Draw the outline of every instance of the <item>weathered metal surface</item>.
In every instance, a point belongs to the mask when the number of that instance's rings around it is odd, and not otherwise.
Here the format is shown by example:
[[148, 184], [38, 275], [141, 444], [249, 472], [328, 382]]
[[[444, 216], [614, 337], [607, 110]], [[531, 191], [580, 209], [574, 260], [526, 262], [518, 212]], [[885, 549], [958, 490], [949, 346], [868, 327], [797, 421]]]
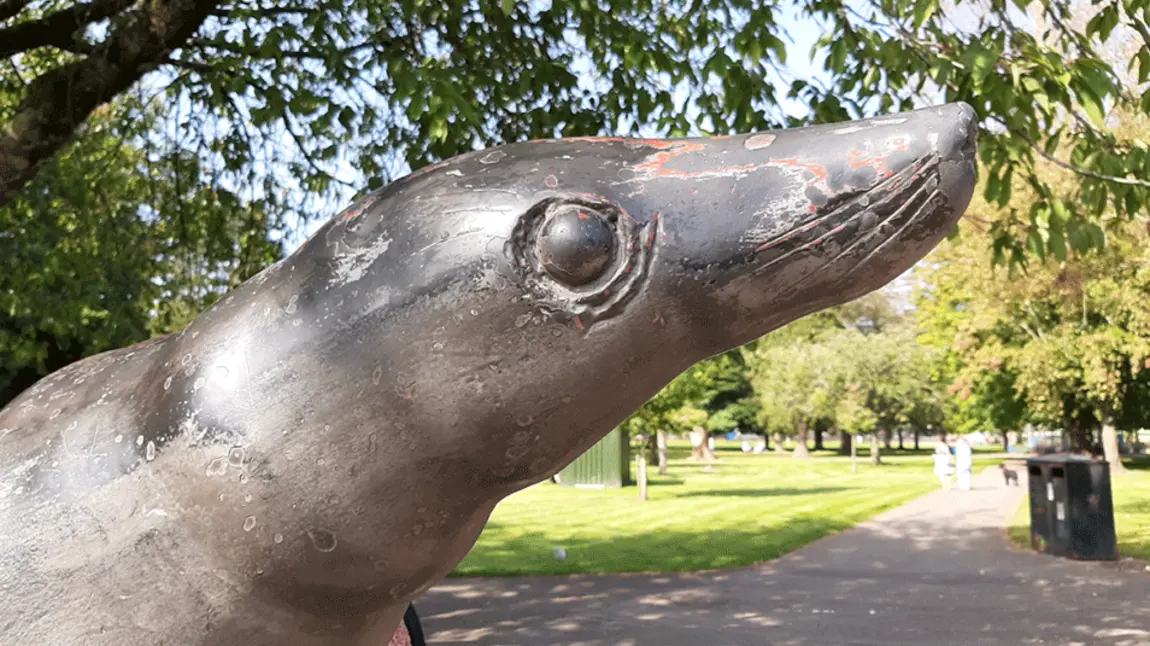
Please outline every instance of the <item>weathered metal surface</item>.
[[409, 601], [449, 572], [468, 551], [497, 501], [562, 469], [688, 366], [809, 313], [875, 290], [908, 268], [943, 238], [968, 204], [975, 180], [973, 114], [967, 106], [952, 105], [867, 121], [712, 139], [656, 140], [589, 138], [528, 142], [475, 152], [420, 170], [357, 202], [322, 228], [296, 253], [244, 284], [175, 335], [89, 358], [48, 376], [0, 412], [0, 613], [5, 640], [20, 644], [212, 645], [388, 643]]

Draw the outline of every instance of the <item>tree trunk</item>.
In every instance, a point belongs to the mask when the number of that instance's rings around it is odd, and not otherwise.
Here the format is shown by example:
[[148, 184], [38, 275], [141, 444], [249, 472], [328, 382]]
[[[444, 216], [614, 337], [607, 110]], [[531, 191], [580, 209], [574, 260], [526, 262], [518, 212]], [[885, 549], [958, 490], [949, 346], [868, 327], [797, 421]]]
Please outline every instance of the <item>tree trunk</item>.
[[647, 501], [647, 463], [645, 451], [640, 451], [637, 457], [637, 476], [639, 492], [639, 497], [641, 501]]
[[851, 459], [852, 473], [857, 473], [857, 443], [853, 435], [847, 435], [850, 439], [850, 451]]
[[792, 453], [792, 457], [797, 458], [811, 458], [810, 452], [807, 444], [808, 426], [806, 421], [803, 421], [798, 424], [795, 447]]
[[892, 432], [889, 430], [883, 430], [882, 432], [884, 448], [888, 450], [892, 450]]
[[819, 451], [824, 450], [823, 435], [824, 432], [822, 426], [816, 426], [814, 429], [814, 449]]
[[839, 430], [840, 438], [840, 446], [838, 452], [839, 455], [854, 455], [853, 446], [853, 437], [851, 433]]
[[[0, 208], [8, 203], [17, 192], [36, 175], [41, 166], [72, 140], [73, 135], [94, 110], [129, 89], [143, 76], [168, 58], [169, 54], [183, 45], [220, 4], [220, 0], [158, 0], [141, 4], [129, 12], [113, 16], [105, 39], [88, 55], [45, 72], [31, 81], [19, 104], [6, 118], [7, 128], [0, 135]], [[26, 50], [0, 52], [0, 59], [29, 50], [40, 44], [55, 44], [50, 41], [42, 43], [29, 43]], [[6, 35], [0, 43], [0, 49], [8, 50], [13, 46]], [[74, 26], [55, 30], [66, 34], [79, 30]], [[84, 28], [90, 23], [77, 12], [76, 17]]]
[[919, 450], [920, 430], [916, 427], [913, 432], [914, 449], [916, 452]]
[[871, 462], [872, 466], [880, 466], [881, 464], [880, 447], [878, 433], [876, 432], [871, 435]]
[[1119, 450], [1117, 431], [1113, 423], [1113, 420], [1109, 412], [1101, 412], [1102, 424], [1102, 443], [1105, 462], [1109, 463], [1111, 473], [1121, 473], [1127, 471], [1121, 461]]
[[668, 442], [667, 437], [667, 433], [663, 430], [658, 430], [657, 434], [658, 460], [658, 475], [668, 475], [667, 460], [667, 446]]
[[1091, 433], [1081, 418], [1076, 419], [1068, 413], [1064, 413], [1063, 420], [1065, 442], [1069, 445], [1069, 449], [1074, 452], [1093, 452]]
[[774, 451], [781, 454], [786, 452], [784, 438], [781, 433], [775, 433], [774, 436], [775, 444]]
[[905, 449], [904, 445], [903, 430], [900, 428], [897, 432], [898, 443], [898, 447], [900, 451]]
[[1009, 452], [1010, 446], [1010, 440], [1008, 431], [1003, 431], [1003, 452]]

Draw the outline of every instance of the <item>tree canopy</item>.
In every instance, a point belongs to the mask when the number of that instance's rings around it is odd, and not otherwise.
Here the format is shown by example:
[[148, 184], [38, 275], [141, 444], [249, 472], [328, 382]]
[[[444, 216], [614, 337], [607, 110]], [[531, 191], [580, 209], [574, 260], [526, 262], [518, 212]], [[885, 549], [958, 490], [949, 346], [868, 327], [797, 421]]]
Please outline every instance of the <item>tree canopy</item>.
[[[87, 136], [89, 118], [98, 107], [146, 89], [188, 149], [278, 226], [332, 212], [316, 198], [379, 185], [405, 170], [482, 146], [539, 137], [647, 132], [675, 135], [745, 131], [865, 116], [946, 100], [971, 102], [988, 128], [979, 145], [987, 198], [1012, 208], [996, 223], [992, 243], [999, 257], [1021, 262], [1027, 252], [1060, 254], [1102, 244], [1098, 216], [1104, 206], [1123, 217], [1138, 213], [1146, 204], [1150, 158], [1145, 141], [1120, 136], [1106, 121], [1119, 109], [1143, 115], [1150, 104], [1140, 85], [1150, 77], [1150, 2], [1135, 0], [1091, 6], [1076, 0], [985, 0], [801, 0], [786, 7], [747, 0], [613, 0], [607, 8], [584, 0], [462, 2], [362, 0], [267, 4], [257, 0], [2, 0], [0, 9], [0, 54], [9, 64], [0, 78], [0, 205], [8, 202], [71, 138]], [[811, 58], [823, 61], [827, 79], [794, 77], [786, 66], [786, 15], [803, 15], [825, 31]], [[1071, 195], [1056, 197], [1034, 164], [1051, 159], [1074, 180]], [[1010, 197], [1015, 176], [1034, 188], [1037, 199], [1018, 206]], [[794, 114], [779, 107], [790, 96], [810, 109]]]

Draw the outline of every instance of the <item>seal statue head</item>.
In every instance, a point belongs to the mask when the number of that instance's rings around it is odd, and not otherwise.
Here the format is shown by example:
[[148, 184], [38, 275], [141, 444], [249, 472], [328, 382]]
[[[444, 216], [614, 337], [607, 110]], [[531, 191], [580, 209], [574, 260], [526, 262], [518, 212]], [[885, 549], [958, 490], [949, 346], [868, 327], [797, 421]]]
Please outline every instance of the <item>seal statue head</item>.
[[[323, 303], [342, 302], [340, 319], [323, 327], [355, 326], [374, 352], [357, 345], [358, 371], [342, 362], [341, 373], [365, 375], [378, 359], [407, 353], [412, 379], [436, 392], [421, 415], [467, 415], [475, 428], [468, 441], [454, 446], [471, 457], [458, 476], [516, 487], [549, 475], [579, 454], [683, 370], [703, 358], [747, 342], [808, 313], [850, 300], [884, 285], [919, 260], [950, 231], [969, 203], [975, 181], [975, 114], [966, 104], [953, 104], [868, 120], [730, 137], [672, 139], [582, 138], [536, 141], [470, 153], [412, 174], [371, 196], [332, 222], [293, 261], [325, 276]], [[490, 407], [477, 419], [476, 399]]]
[[0, 412], [1, 527], [31, 524], [38, 531], [0, 534], [7, 547], [0, 578], [28, 581], [26, 616], [38, 622], [13, 633], [36, 643], [69, 643], [97, 619], [121, 612], [92, 602], [142, 584], [139, 572], [182, 572], [177, 584], [145, 586], [165, 593], [136, 597], [132, 612], [148, 613], [152, 631], [187, 636], [184, 643], [348, 643], [389, 638], [409, 600], [448, 573], [469, 551], [495, 504], [509, 493], [552, 475], [582, 453], [690, 365], [808, 314], [879, 288], [918, 261], [950, 231], [969, 203], [975, 182], [975, 117], [968, 105], [956, 104], [847, 123], [727, 137], [671, 139], [575, 138], [520, 143], [469, 153], [420, 170], [361, 199], [323, 226], [296, 252], [238, 288], [173, 337], [88, 359], [51, 375]]

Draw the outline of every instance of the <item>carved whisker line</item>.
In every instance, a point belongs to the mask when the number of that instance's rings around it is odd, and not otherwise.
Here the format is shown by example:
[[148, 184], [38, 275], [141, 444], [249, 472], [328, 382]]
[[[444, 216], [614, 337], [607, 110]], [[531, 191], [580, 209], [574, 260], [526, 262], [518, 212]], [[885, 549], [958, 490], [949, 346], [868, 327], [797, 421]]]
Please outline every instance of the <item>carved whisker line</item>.
[[[917, 162], [893, 175], [884, 179], [873, 187], [865, 191], [831, 199], [838, 202], [829, 213], [806, 220], [795, 228], [778, 235], [759, 245], [755, 250], [755, 254], [768, 250], [802, 234], [829, 219], [841, 216], [852, 209], [862, 209], [862, 212], [882, 212], [895, 201], [920, 184], [922, 180], [931, 174], [922, 174], [923, 170], [936, 168], [939, 160], [933, 155]], [[825, 235], [815, 242], [808, 242], [778, 258], [770, 261], [755, 272], [756, 274], [778, 261], [786, 258], [825, 239]], [[860, 214], [856, 213], [850, 216], [841, 224], [832, 229], [832, 232], [840, 231]]]
[[[800, 252], [809, 250], [821, 244], [824, 240], [838, 232], [872, 210], [868, 208], [863, 208], [849, 216], [841, 223], [814, 240], [802, 244], [756, 268], [755, 270], [751, 272], [750, 276], [756, 276], [768, 270], [779, 263], [784, 261], [796, 254]], [[828, 214], [827, 218], [837, 213]]]
[[[786, 291], [790, 293], [799, 288], [809, 280], [818, 275], [827, 268], [837, 262], [880, 233], [884, 227], [912, 209], [917, 213], [919, 209], [916, 205], [927, 189], [924, 180], [902, 205], [868, 232], [860, 236], [833, 258], [820, 265], [815, 271], [809, 272], [789, 286]], [[896, 192], [893, 196], [898, 196]]]
[[889, 245], [900, 240], [907, 228], [920, 221], [924, 215], [935, 212], [934, 203], [934, 199], [943, 195], [936, 187], [927, 197], [924, 203], [917, 208], [915, 212], [897, 231], [882, 242], [862, 259], [853, 265], [848, 271], [844, 273], [844, 277], [848, 276]]
[[[831, 209], [823, 215], [818, 215], [803, 221], [796, 227], [759, 243], [754, 253], [765, 251], [806, 231], [829, 218], [839, 215], [853, 208], [867, 208], [862, 203], [863, 199], [878, 194], [886, 194], [885, 199], [898, 194], [898, 186], [891, 187], [900, 183], [917, 169], [916, 165], [884, 179], [874, 186], [864, 191], [832, 197], [825, 206]], [[877, 208], [881, 200], [868, 205], [872, 208]]]
[[[822, 243], [829, 237], [841, 231], [859, 220], [861, 216], [873, 213], [881, 213], [907, 193], [903, 184], [909, 176], [911, 180], [911, 187], [915, 186], [916, 175], [926, 163], [918, 163], [887, 179], [862, 194], [856, 194], [833, 211], [817, 220], [820, 221], [852, 209], [859, 209], [839, 224], [813, 241], [806, 242], [755, 269], [750, 275], [754, 276], [760, 274], [797, 253], [810, 250]], [[803, 228], [785, 234], [780, 242], [812, 227], [816, 222]], [[901, 209], [900, 205], [889, 217], [896, 217]], [[878, 198], [872, 200], [877, 194]]]

